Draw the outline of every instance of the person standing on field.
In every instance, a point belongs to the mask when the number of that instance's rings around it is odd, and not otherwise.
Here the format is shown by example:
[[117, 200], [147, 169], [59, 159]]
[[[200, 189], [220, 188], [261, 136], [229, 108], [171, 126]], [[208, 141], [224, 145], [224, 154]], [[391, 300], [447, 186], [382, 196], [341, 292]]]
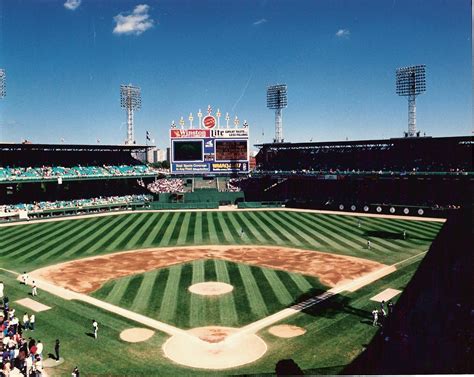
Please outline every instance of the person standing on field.
[[32, 281], [32, 296], [36, 296], [38, 295], [37, 290], [37, 286], [35, 282], [36, 281]]
[[92, 323], [94, 335], [94, 338], [97, 339], [98, 329], [98, 324], [96, 320], [94, 319], [93, 319]]
[[23, 318], [23, 327], [25, 331], [27, 331], [29, 327], [29, 317], [27, 313], [28, 312], [25, 312]]
[[60, 343], [59, 339], [56, 339], [54, 350], [55, 350], [55, 354], [56, 362], [59, 362], [60, 360]]
[[369, 249], [370, 251], [371, 247], [371, 241], [369, 240], [367, 240], [367, 249]]
[[34, 313], [32, 314], [31, 315], [29, 319], [29, 326], [32, 331], [34, 331], [35, 327], [35, 315]]
[[28, 274], [26, 272], [25, 270], [22, 276], [22, 280], [24, 285], [28, 285]]
[[373, 321], [373, 326], [378, 326], [378, 311], [379, 310], [375, 309], [372, 311]]
[[3, 298], [4, 292], [4, 285], [3, 281], [0, 281], [0, 298]]

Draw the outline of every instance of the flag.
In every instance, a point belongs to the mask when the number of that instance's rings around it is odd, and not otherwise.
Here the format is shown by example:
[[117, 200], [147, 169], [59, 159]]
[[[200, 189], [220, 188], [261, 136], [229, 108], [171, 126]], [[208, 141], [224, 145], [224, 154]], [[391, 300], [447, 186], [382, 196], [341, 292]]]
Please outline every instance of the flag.
[[146, 140], [148, 141], [152, 140], [151, 139], [149, 131], [146, 131]]

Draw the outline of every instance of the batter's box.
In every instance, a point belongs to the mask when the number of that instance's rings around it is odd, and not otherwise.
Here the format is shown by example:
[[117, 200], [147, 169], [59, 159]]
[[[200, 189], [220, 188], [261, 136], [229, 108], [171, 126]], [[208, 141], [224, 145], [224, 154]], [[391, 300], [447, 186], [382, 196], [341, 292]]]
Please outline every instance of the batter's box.
[[394, 289], [390, 288], [388, 288], [386, 289], [375, 296], [374, 296], [369, 300], [378, 302], [385, 301], [389, 300], [401, 293], [401, 291], [399, 290]]
[[51, 307], [47, 306], [29, 298], [25, 298], [15, 301], [15, 302], [35, 312], [40, 312], [45, 311], [51, 309]]

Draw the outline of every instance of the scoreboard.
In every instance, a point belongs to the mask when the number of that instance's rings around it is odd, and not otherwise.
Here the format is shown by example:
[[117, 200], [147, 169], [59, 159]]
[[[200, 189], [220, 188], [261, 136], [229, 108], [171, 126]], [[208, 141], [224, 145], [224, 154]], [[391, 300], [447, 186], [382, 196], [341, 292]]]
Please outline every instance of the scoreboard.
[[172, 128], [170, 130], [171, 172], [175, 174], [213, 173], [224, 173], [249, 172], [249, 163], [248, 128], [238, 128], [224, 129], [220, 128], [206, 129], [180, 129]]

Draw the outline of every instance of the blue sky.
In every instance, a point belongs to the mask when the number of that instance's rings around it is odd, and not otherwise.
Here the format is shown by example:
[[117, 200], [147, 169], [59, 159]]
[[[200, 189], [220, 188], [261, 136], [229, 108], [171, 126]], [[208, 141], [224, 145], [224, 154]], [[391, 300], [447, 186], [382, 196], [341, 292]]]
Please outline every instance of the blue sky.
[[0, 66], [7, 71], [7, 95], [0, 103], [0, 141], [19, 141], [24, 138], [37, 142], [58, 142], [62, 138], [71, 143], [122, 143], [125, 138], [125, 112], [120, 108], [119, 87], [124, 82], [142, 87], [143, 108], [135, 115], [136, 138], [139, 143], [144, 143], [146, 129], [150, 131], [157, 145], [163, 147], [168, 144], [168, 131], [171, 121], [206, 108], [208, 104], [249, 122], [253, 142], [271, 141], [274, 135], [274, 113], [265, 107], [266, 86], [285, 82], [288, 86], [288, 108], [283, 112], [284, 136], [287, 141], [364, 139], [401, 136], [407, 125], [407, 100], [395, 94], [394, 76], [396, 67], [419, 64], [427, 64], [427, 93], [417, 98], [417, 121], [419, 130], [433, 136], [466, 135], [472, 132], [471, 0], [260, 0], [139, 0], [0, 0]]

